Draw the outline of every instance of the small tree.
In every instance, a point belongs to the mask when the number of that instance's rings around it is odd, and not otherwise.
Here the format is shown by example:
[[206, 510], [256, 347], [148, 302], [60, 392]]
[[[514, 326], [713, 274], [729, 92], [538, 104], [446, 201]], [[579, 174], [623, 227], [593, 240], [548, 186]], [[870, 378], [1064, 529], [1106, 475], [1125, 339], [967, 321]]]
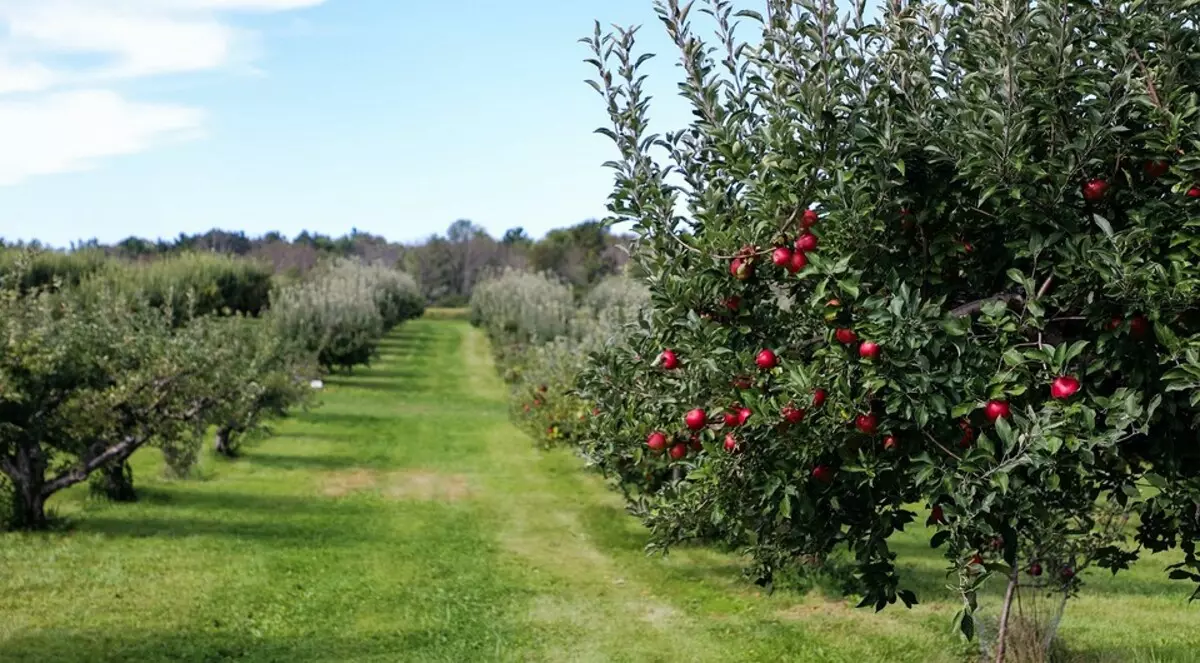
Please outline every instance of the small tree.
[[[704, 450], [677, 459], [683, 492], [646, 510], [658, 544], [667, 545], [698, 532], [696, 513], [754, 554], [762, 583], [781, 567], [846, 546], [854, 557], [865, 606], [917, 601], [900, 583], [888, 537], [917, 519], [907, 504], [924, 501], [964, 601], [957, 623], [969, 638], [975, 632], [978, 589], [994, 574], [1006, 579], [995, 658], [1003, 661], [1009, 608], [1022, 586], [1073, 594], [1088, 564], [1120, 571], [1146, 550], [1180, 547], [1186, 556], [1170, 577], [1200, 581], [1200, 449], [1194, 433], [1200, 401], [1200, 327], [1197, 213], [1200, 205], [1198, 7], [1178, 0], [1095, 5], [1064, 0], [887, 4], [873, 23], [861, 3], [845, 17], [830, 0], [769, 0], [765, 12], [737, 12], [763, 28], [754, 44], [738, 41], [732, 1], [706, 1], [720, 43], [712, 49], [695, 35], [689, 4], [659, 0], [656, 9], [682, 56], [683, 93], [695, 110], [691, 126], [662, 135], [651, 133], [634, 29], [587, 39], [613, 126], [604, 132], [621, 151], [610, 209], [640, 236], [634, 253], [652, 289], [654, 337], [641, 352], [674, 351], [682, 368], [664, 371], [660, 356], [635, 377], [614, 370], [607, 376], [641, 401], [635, 412], [604, 420], [598, 434], [619, 442], [609, 454], [645, 459], [648, 434], [701, 435]], [[721, 416], [746, 408], [748, 419]]]
[[231, 379], [242, 379], [249, 360], [239, 346], [226, 344], [220, 320], [203, 316], [177, 329], [171, 308], [153, 309], [107, 291], [92, 291], [85, 297], [69, 292], [59, 295], [39, 291], [22, 297], [13, 289], [2, 289], [0, 295], [0, 470], [14, 486], [13, 524], [34, 529], [47, 525], [45, 502], [54, 493], [85, 480], [99, 469], [111, 473], [115, 489], [129, 487], [125, 461], [145, 445], [173, 445], [208, 424], [210, 413], [221, 406]]

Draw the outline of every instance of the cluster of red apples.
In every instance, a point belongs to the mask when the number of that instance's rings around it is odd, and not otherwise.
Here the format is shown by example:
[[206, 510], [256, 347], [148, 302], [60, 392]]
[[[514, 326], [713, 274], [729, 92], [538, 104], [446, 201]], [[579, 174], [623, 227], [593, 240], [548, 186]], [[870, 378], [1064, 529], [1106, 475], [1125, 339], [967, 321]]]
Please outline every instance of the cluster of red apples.
[[[735, 404], [719, 418], [712, 418], [704, 408], [689, 410], [683, 418], [689, 440], [669, 443], [668, 436], [660, 431], [651, 432], [646, 441], [647, 447], [656, 454], [666, 451], [672, 460], [683, 460], [690, 450], [701, 450], [699, 432], [707, 428], [722, 428], [727, 431], [723, 446], [727, 453], [736, 454], [742, 450], [742, 444], [736, 433], [737, 428], [745, 425], [753, 415], [751, 409]], [[772, 263], [795, 275], [807, 266], [807, 253], [815, 251], [819, 242], [810, 229], [820, 220], [817, 212], [806, 208], [800, 220], [802, 232], [791, 246], [777, 246], [771, 252]], [[880, 344], [870, 340], [861, 340], [852, 328], [836, 328], [833, 335], [837, 342], [847, 346], [857, 345], [857, 355], [867, 361], [879, 359], [882, 351]], [[739, 281], [753, 277], [756, 247], [746, 246], [731, 260], [729, 272]], [[1077, 377], [1062, 375], [1052, 381], [1049, 388], [1051, 399], [1068, 400], [1082, 387]], [[984, 404], [984, 416], [989, 423], [1012, 416], [1008, 401], [992, 399]], [[871, 437], [879, 433], [879, 420], [875, 414], [868, 412], [854, 416], [853, 425], [860, 432]], [[809, 411], [792, 401], [781, 409], [778, 423], [793, 425], [801, 423]], [[1083, 185], [1083, 196], [1090, 202], [1098, 202], [1104, 198], [1109, 188], [1107, 181], [1093, 178]], [[772, 349], [763, 349], [755, 356], [755, 364], [760, 370], [769, 371], [778, 366], [779, 358]], [[681, 368], [681, 361], [675, 350], [665, 349], [659, 356], [659, 367], [670, 372]], [[832, 483], [835, 477], [834, 468], [821, 464], [811, 470], [813, 479], [826, 484]], [[960, 422], [962, 433], [959, 443], [961, 448], [969, 448], [975, 439], [975, 432], [967, 419]], [[1136, 316], [1129, 321], [1131, 336], [1142, 337], [1150, 325], [1144, 317]], [[895, 434], [885, 434], [881, 444], [884, 452], [893, 452], [901, 446]], [[1146, 162], [1146, 173], [1158, 178], [1168, 170], [1164, 162]], [[827, 398], [825, 389], [815, 389], [811, 396], [811, 409], [820, 408]], [[737, 310], [741, 299], [734, 296], [725, 302], [728, 309]], [[740, 388], [749, 388], [750, 378], [740, 377], [733, 382]], [[1200, 199], [1200, 187], [1193, 187], [1186, 195]], [[1124, 321], [1114, 317], [1109, 329], [1117, 329]], [[826, 303], [831, 308], [841, 307], [837, 298]]]

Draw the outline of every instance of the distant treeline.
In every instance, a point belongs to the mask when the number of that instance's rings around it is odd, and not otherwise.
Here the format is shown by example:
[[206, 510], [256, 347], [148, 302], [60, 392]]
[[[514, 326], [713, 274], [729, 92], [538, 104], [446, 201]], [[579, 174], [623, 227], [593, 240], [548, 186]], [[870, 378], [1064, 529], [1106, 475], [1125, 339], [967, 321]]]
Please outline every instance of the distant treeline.
[[[427, 303], [438, 306], [465, 306], [475, 285], [485, 274], [511, 267], [550, 273], [571, 284], [581, 295], [605, 277], [623, 273], [627, 262], [628, 236], [614, 234], [600, 221], [586, 221], [571, 227], [553, 230], [536, 242], [521, 228], [510, 229], [497, 239], [469, 220], [455, 221], [444, 234], [436, 234], [421, 243], [408, 245], [390, 242], [386, 238], [354, 230], [338, 238], [306, 231], [290, 239], [275, 231], [251, 238], [244, 233], [215, 229], [196, 235], [180, 234], [176, 239], [152, 241], [134, 236], [108, 246], [94, 240], [71, 245], [73, 253], [95, 255], [95, 261], [71, 260], [82, 270], [101, 264], [106, 256], [148, 262], [164, 257], [203, 252], [251, 258], [271, 267], [277, 276], [298, 278], [316, 267], [325, 257], [357, 258], [396, 267], [414, 276]], [[0, 237], [0, 248], [6, 245]]]

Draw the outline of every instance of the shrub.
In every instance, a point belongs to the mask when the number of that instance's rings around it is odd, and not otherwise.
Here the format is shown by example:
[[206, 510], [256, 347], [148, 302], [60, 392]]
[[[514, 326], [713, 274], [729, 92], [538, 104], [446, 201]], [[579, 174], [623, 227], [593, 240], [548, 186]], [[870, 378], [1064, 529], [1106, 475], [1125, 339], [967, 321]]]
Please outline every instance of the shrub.
[[485, 327], [489, 335], [501, 345], [516, 345], [545, 342], [568, 333], [570, 319], [575, 308], [573, 295], [569, 286], [549, 276], [509, 268], [475, 285], [470, 302], [472, 324]]
[[584, 304], [576, 309], [571, 289], [550, 277], [510, 269], [476, 285], [471, 308], [472, 321], [489, 332], [503, 375], [512, 387], [513, 419], [543, 446], [578, 443], [591, 409], [575, 393], [576, 382], [590, 352], [619, 341], [627, 324], [636, 319], [647, 301], [648, 293], [643, 286], [619, 277], [609, 278], [597, 285], [584, 299]]
[[187, 253], [143, 263], [114, 263], [113, 267], [83, 281], [81, 288], [86, 292], [109, 289], [133, 295], [133, 299], [154, 308], [169, 308], [176, 325], [182, 324], [196, 316], [241, 313], [257, 316], [269, 305], [272, 273], [269, 266], [242, 258], [206, 253]]
[[369, 363], [383, 334], [399, 322], [422, 314], [424, 307], [414, 282], [406, 275], [382, 267], [370, 266], [347, 260], [340, 260], [321, 270], [316, 270], [308, 281], [276, 291], [272, 299], [272, 323], [280, 334], [317, 356], [319, 364], [327, 369], [339, 367], [348, 369], [356, 365]]
[[[901, 588], [888, 536], [918, 518], [908, 504], [924, 503], [965, 602], [957, 625], [971, 637], [979, 587], [994, 574], [1009, 584], [1001, 619], [1022, 587], [1072, 596], [1090, 564], [1121, 571], [1144, 550], [1182, 549], [1184, 557], [1170, 577], [1200, 581], [1200, 448], [1195, 444], [1200, 366], [1196, 218], [1200, 195], [1196, 96], [1200, 91], [1198, 7], [1179, 1], [1099, 6], [1061, 1], [886, 4], [878, 21], [842, 16], [833, 2], [770, 0], [768, 14], [740, 13], [763, 27], [761, 44], [745, 45], [735, 37], [731, 2], [710, 1], [721, 45], [713, 50], [696, 35], [678, 1], [657, 2], [659, 14], [682, 55], [684, 94], [696, 111], [691, 127], [659, 136], [647, 133], [648, 105], [632, 29], [590, 39], [599, 75], [592, 85], [605, 97], [614, 126], [605, 130], [621, 153], [611, 207], [617, 221], [631, 222], [639, 238], [634, 254], [652, 289], [652, 341], [639, 346], [642, 353], [678, 352], [680, 371], [643, 361], [640, 376], [612, 366], [592, 380], [614, 384], [598, 407], [607, 414], [595, 435], [620, 443], [611, 453], [636, 460], [651, 430], [684, 437], [684, 412], [704, 407], [700, 450], [674, 462], [684, 475], [679, 494], [655, 502], [649, 519], [657, 545], [669, 545], [692, 533], [698, 513], [752, 553], [762, 582], [793, 560], [848, 547], [865, 590], [862, 604], [877, 607], [917, 598]], [[754, 412], [747, 423], [726, 427], [720, 414], [736, 404]], [[786, 421], [788, 406], [807, 410], [802, 422]]]
[[89, 277], [106, 271], [114, 265], [114, 261], [108, 260], [102, 251], [89, 249], [69, 253], [50, 250], [12, 247], [14, 248], [0, 248], [0, 281], [8, 281], [8, 287], [14, 288], [23, 293], [59, 286], [66, 288], [74, 287]]

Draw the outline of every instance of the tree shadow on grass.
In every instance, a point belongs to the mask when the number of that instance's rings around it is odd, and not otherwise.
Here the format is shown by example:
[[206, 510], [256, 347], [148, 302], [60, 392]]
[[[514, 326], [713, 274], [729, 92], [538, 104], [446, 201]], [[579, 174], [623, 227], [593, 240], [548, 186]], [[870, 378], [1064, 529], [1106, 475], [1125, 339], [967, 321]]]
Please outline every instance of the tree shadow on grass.
[[428, 397], [430, 392], [425, 385], [418, 381], [419, 373], [413, 373], [412, 378], [403, 381], [377, 378], [373, 376], [367, 376], [352, 378], [345, 378], [338, 381], [335, 386], [345, 388], [400, 395], [410, 394]]
[[[379, 416], [356, 412], [352, 413], [340, 413], [331, 411], [327, 409], [321, 409], [297, 414], [295, 420], [321, 428], [333, 430], [307, 431], [293, 434], [297, 437], [319, 437], [335, 434], [339, 431], [348, 431], [358, 429], [369, 429], [395, 426], [400, 416]], [[338, 438], [348, 440], [354, 437], [354, 433], [346, 432]]]
[[370, 505], [349, 501], [285, 495], [268, 495], [240, 492], [193, 490], [172, 488], [147, 487], [139, 489], [139, 504], [125, 509], [105, 511], [70, 520], [66, 528], [75, 533], [138, 538], [185, 538], [192, 537], [244, 539], [269, 542], [283, 546], [299, 546], [351, 544], [370, 539], [372, 530], [356, 524], [370, 518], [376, 512]]
[[295, 517], [285, 520], [265, 514], [261, 518], [243, 519], [196, 518], [173, 515], [166, 517], [149, 517], [139, 514], [135, 517], [125, 518], [94, 515], [73, 522], [69, 531], [79, 534], [100, 534], [108, 537], [182, 539], [194, 538], [243, 540], [287, 548], [337, 547], [350, 546], [370, 538], [369, 528], [357, 527], [348, 521], [344, 524], [332, 523], [330, 517], [301, 519]]
[[268, 453], [252, 451], [244, 454], [239, 460], [253, 465], [282, 470], [304, 470], [335, 471], [352, 469], [372, 465], [371, 463], [365, 463], [363, 458], [357, 457], [330, 455], [307, 455]]
[[222, 630], [218, 619], [190, 632], [164, 633], [126, 629], [104, 630], [49, 629], [16, 635], [0, 642], [0, 659], [6, 663], [159, 663], [212, 663], [235, 660], [244, 663], [306, 663], [355, 660], [450, 662], [492, 660], [496, 655], [500, 633], [480, 632], [477, 637], [464, 638], [461, 633], [435, 629], [383, 632], [348, 638], [326, 633], [297, 637], [260, 637], [241, 630]]

